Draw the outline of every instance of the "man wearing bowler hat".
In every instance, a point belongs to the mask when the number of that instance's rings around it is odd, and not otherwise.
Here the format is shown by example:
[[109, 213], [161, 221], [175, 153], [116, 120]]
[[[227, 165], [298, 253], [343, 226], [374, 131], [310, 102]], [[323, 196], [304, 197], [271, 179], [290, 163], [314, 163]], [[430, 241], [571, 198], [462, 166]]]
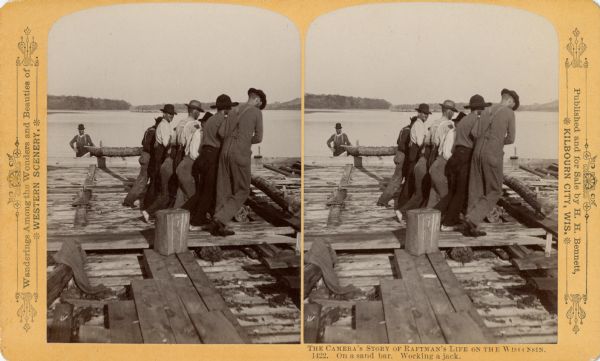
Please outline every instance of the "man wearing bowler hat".
[[81, 157], [89, 152], [84, 148], [87, 146], [95, 146], [91, 139], [90, 135], [85, 133], [85, 128], [83, 124], [78, 124], [78, 134], [73, 137], [69, 144], [72, 149], [76, 152], [76, 157]]
[[441, 227], [442, 231], [447, 231], [454, 230], [460, 223], [460, 213], [465, 211], [467, 200], [472, 153], [474, 144], [474, 138], [470, 133], [480, 117], [483, 110], [492, 104], [485, 101], [481, 95], [477, 94], [470, 98], [469, 104], [464, 107], [472, 111], [456, 124], [454, 135], [454, 144], [451, 157], [448, 160], [446, 167], [446, 174], [448, 182], [448, 192], [435, 207], [442, 213], [442, 222]]
[[487, 234], [478, 228], [478, 224], [491, 212], [502, 194], [503, 174], [503, 146], [514, 143], [515, 137], [515, 116], [514, 111], [518, 108], [520, 103], [518, 94], [514, 90], [505, 89], [501, 90], [501, 102], [490, 107], [484, 111], [470, 133], [475, 139], [475, 143], [470, 170], [468, 202], [467, 214], [464, 219], [466, 235], [476, 237]]
[[217, 195], [215, 212], [212, 222], [206, 227], [213, 235], [222, 236], [231, 235], [235, 233], [225, 227], [247, 200], [250, 192], [251, 173], [251, 146], [262, 142], [263, 130], [262, 110], [266, 107], [267, 101], [265, 93], [259, 89], [251, 88], [247, 91], [248, 99], [246, 103], [240, 105], [234, 116], [230, 116], [224, 121], [219, 130], [219, 135], [224, 139], [219, 160], [219, 165], [217, 181]]
[[422, 103], [415, 109], [417, 112], [417, 119], [414, 123], [411, 129], [408, 155], [407, 172], [406, 181], [400, 194], [396, 209], [396, 215], [399, 221], [402, 221], [402, 212], [411, 209], [419, 207], [423, 202], [423, 182], [427, 172], [427, 159], [425, 149], [428, 146], [426, 142], [429, 126], [428, 119], [431, 112], [428, 104]]
[[195, 192], [195, 183], [192, 174], [192, 168], [194, 161], [190, 155], [190, 148], [189, 146], [193, 136], [197, 132], [202, 132], [201, 123], [198, 119], [203, 110], [200, 102], [196, 100], [192, 100], [187, 104], [188, 116], [185, 120], [181, 121], [175, 129], [177, 145], [178, 146], [181, 159], [176, 166], [176, 171], [179, 187], [176, 194], [175, 202], [173, 208], [180, 208]]
[[162, 119], [156, 128], [154, 149], [155, 155], [155, 160], [156, 164], [154, 177], [155, 183], [155, 191], [158, 195], [152, 204], [142, 211], [143, 218], [147, 223], [157, 210], [167, 208], [170, 200], [169, 193], [169, 182], [174, 172], [173, 165], [173, 160], [170, 154], [172, 145], [175, 144], [175, 134], [174, 130], [170, 124], [176, 114], [173, 104], [167, 104], [160, 110], [163, 114]]
[[342, 128], [341, 123], [337, 122], [335, 126], [335, 133], [331, 135], [331, 136], [327, 141], [327, 145], [333, 153], [333, 156], [338, 156], [344, 153], [346, 150], [344, 146], [351, 145], [347, 135], [342, 132]]
[[[223, 139], [219, 134], [219, 130], [227, 118], [236, 116], [232, 109], [240, 103], [232, 102], [230, 96], [223, 94], [216, 98], [216, 104], [210, 107], [217, 110], [216, 114], [208, 118], [205, 122], [200, 147], [199, 155], [194, 165], [196, 176], [196, 194], [186, 202], [182, 208], [190, 210], [190, 230], [195, 231], [206, 225], [210, 222], [208, 216], [213, 216], [215, 205], [217, 189], [217, 182], [219, 163], [219, 156], [222, 145]], [[225, 232], [222, 228], [219, 232]]]

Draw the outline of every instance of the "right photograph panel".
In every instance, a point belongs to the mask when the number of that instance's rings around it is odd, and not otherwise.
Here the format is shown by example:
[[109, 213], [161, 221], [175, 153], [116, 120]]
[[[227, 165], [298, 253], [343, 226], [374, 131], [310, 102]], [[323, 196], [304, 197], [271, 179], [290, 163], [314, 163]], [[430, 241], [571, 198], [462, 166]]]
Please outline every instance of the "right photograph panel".
[[558, 37], [552, 25], [543, 17], [514, 8], [484, 5], [415, 3], [370, 5], [347, 8], [320, 17], [311, 25], [306, 42], [304, 150], [304, 343], [414, 343], [418, 344], [557, 343], [558, 67]]

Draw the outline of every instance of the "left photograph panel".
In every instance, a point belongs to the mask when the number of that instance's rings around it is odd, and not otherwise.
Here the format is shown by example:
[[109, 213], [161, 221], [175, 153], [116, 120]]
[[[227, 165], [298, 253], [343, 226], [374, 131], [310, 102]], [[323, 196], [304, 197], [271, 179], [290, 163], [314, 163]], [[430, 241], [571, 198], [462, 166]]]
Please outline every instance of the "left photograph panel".
[[299, 252], [301, 153], [301, 58], [299, 33], [291, 21], [276, 13], [251, 7], [207, 4], [145, 4], [99, 7], [71, 14], [58, 20], [50, 30], [48, 48], [47, 242], [48, 342], [72, 343], [165, 343], [206, 344], [225, 343], [300, 343], [300, 259]]

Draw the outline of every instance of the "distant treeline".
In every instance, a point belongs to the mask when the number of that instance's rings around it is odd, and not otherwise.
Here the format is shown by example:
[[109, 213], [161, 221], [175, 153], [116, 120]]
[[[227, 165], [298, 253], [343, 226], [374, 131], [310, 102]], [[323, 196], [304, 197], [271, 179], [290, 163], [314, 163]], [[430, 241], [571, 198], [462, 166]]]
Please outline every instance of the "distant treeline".
[[93, 98], [78, 96], [60, 96], [48, 95], [48, 109], [51, 110], [129, 110], [131, 104], [123, 100]]
[[319, 95], [306, 93], [305, 96], [305, 108], [310, 109], [390, 109], [391, 103], [383, 99], [363, 98], [338, 95], [323, 94]]
[[[150, 112], [154, 113], [159, 112], [163, 108], [165, 104], [142, 105], [134, 106], [129, 110], [136, 112]], [[176, 103], [172, 105], [174, 105], [177, 113], [182, 114], [187, 114], [187, 108], [185, 103]], [[201, 102], [202, 106], [205, 111], [210, 111], [209, 105], [211, 103]]]
[[268, 104], [267, 105], [266, 109], [269, 110], [300, 110], [301, 108], [301, 102], [300, 98], [295, 98], [295, 99], [285, 102], [276, 102]]
[[[556, 100], [551, 102], [540, 104], [537, 103], [529, 105], [521, 105], [517, 111], [539, 111], [558, 112], [558, 100]], [[400, 104], [396, 105], [392, 105], [390, 108], [391, 111], [402, 112], [414, 112], [418, 105], [419, 104]], [[431, 103], [429, 105], [432, 112], [441, 112], [441, 107], [439, 103]], [[463, 111], [468, 112], [463, 107], [469, 103], [459, 102], [461, 103], [456, 103], [456, 107], [459, 111]]]

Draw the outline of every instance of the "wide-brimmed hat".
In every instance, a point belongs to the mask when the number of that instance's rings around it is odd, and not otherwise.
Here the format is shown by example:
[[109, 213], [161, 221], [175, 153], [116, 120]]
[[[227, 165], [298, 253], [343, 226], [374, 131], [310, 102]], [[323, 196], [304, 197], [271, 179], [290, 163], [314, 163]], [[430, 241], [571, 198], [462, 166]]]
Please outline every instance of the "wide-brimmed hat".
[[341, 123], [337, 122], [339, 123], [336, 123], [335, 128], [336, 129], [342, 129], [342, 127]]
[[464, 106], [465, 109], [479, 109], [483, 110], [486, 106], [487, 107], [491, 106], [491, 103], [485, 102], [484, 97], [478, 94], [474, 94], [471, 98], [470, 97], [469, 104]]
[[446, 100], [442, 103], [440, 103], [440, 105], [442, 108], [442, 109], [446, 108], [447, 109], [453, 110], [454, 112], [458, 112], [458, 111], [455, 106], [455, 102], [451, 100]]
[[84, 130], [85, 128], [83, 124], [79, 124], [78, 126], [78, 130]]
[[166, 104], [160, 111], [161, 111], [168, 114], [175, 115], [178, 113], [174, 111], [176, 110], [175, 109], [174, 105], [170, 104]]
[[201, 122], [205, 122], [206, 121], [214, 115], [210, 112], [206, 112], [202, 118], [200, 120]]
[[201, 112], [205, 112], [204, 111], [201, 106], [201, 102], [200, 102], [196, 100], [192, 100], [185, 106], [187, 106], [189, 110], [189, 108], [195, 109]]
[[247, 92], [248, 96], [250, 96], [250, 94], [255, 94], [260, 97], [261, 103], [259, 109], [263, 110], [266, 107], [267, 103], [266, 95], [262, 90], [254, 88], [250, 88]]
[[416, 111], [427, 114], [432, 114], [429, 109], [429, 105], [424, 103], [420, 104], [417, 109], [416, 107], [415, 109]]
[[519, 97], [516, 91], [504, 88], [501, 92], [501, 95], [507, 94], [512, 97], [515, 103], [512, 109], [515, 110], [517, 110], [520, 105]]
[[216, 100], [216, 104], [211, 106], [212, 109], [223, 110], [228, 110], [235, 106], [239, 105], [239, 102], [232, 102], [230, 97], [226, 94], [222, 94], [218, 96]]

